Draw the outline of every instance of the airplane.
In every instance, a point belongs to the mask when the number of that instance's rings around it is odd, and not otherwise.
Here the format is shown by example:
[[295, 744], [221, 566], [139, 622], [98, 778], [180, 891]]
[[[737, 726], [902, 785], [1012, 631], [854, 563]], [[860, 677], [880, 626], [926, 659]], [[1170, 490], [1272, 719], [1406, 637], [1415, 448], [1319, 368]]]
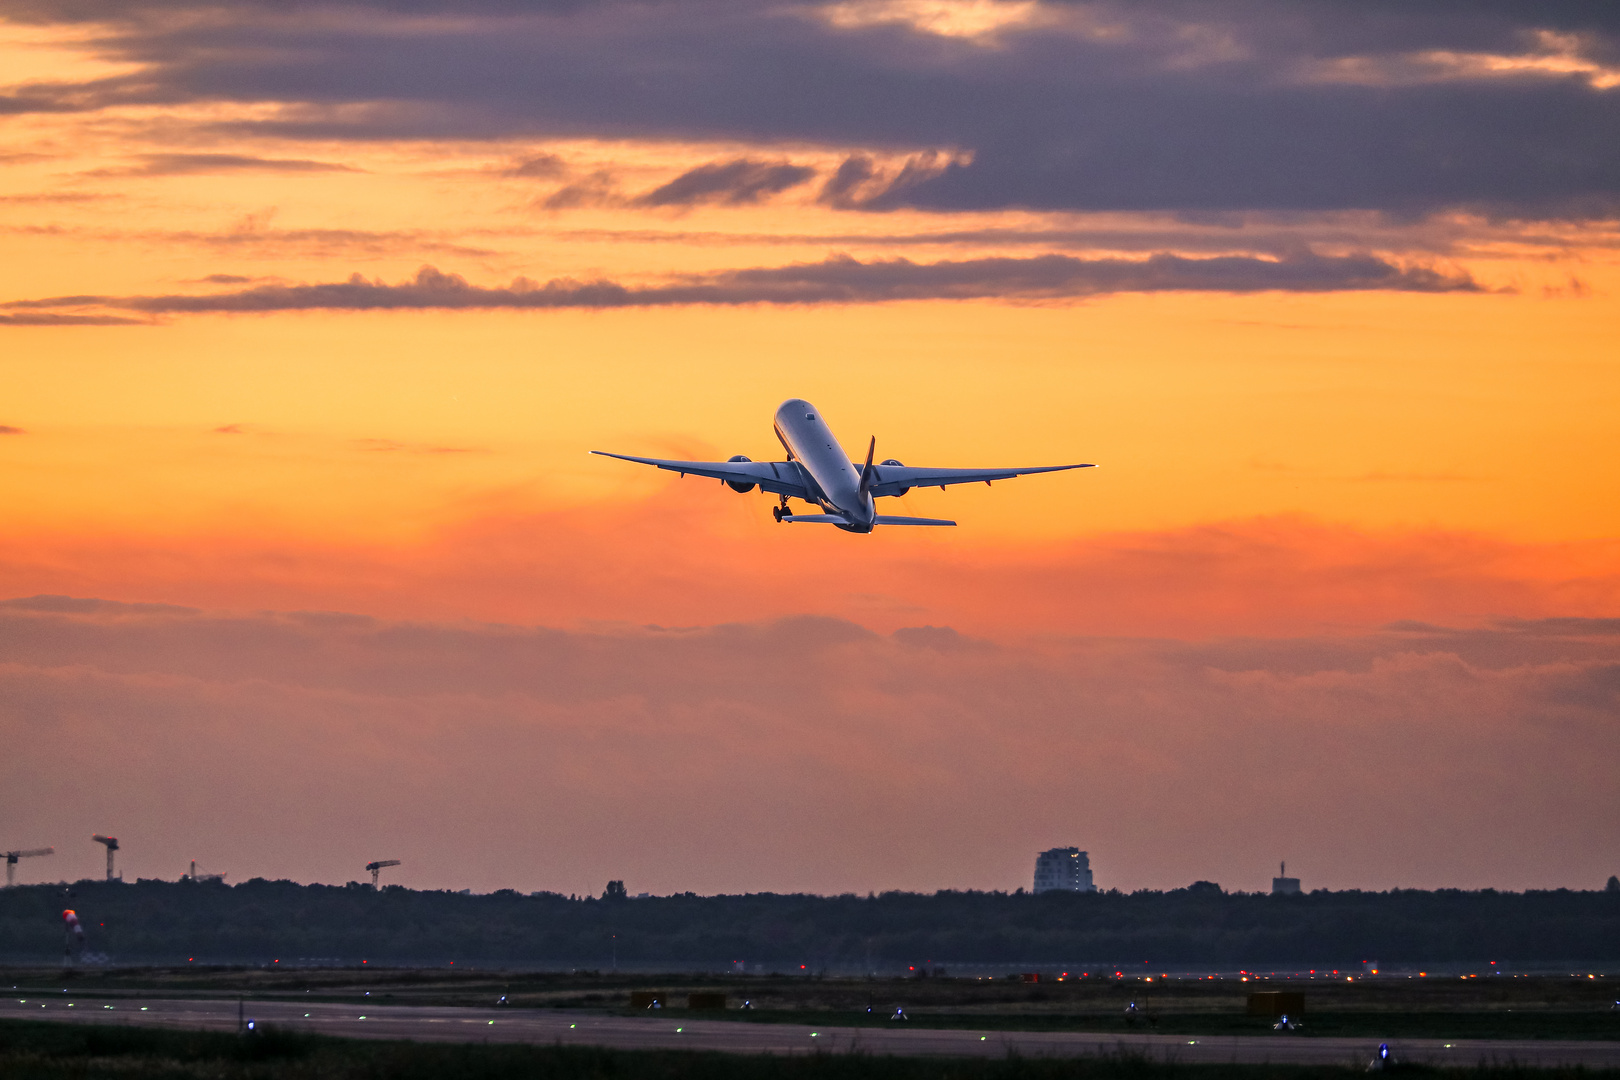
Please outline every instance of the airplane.
[[[788, 454], [785, 462], [755, 462], [741, 454], [722, 462], [688, 461], [640, 457], [593, 450], [593, 454], [649, 465], [665, 470], [717, 479], [740, 494], [756, 488], [777, 495], [780, 503], [771, 510], [776, 522], [829, 524], [852, 533], [871, 533], [876, 525], [955, 526], [954, 520], [878, 514], [875, 499], [902, 496], [914, 487], [945, 487], [956, 484], [993, 481], [1022, 475], [1096, 467], [1086, 464], [1015, 468], [947, 469], [908, 467], [893, 458], [874, 465], [875, 437], [870, 441], [864, 465], [858, 467], [844, 452], [818, 410], [806, 400], [790, 398], [774, 414], [774, 432]], [[798, 498], [820, 509], [821, 513], [793, 513], [788, 507], [789, 498]]]

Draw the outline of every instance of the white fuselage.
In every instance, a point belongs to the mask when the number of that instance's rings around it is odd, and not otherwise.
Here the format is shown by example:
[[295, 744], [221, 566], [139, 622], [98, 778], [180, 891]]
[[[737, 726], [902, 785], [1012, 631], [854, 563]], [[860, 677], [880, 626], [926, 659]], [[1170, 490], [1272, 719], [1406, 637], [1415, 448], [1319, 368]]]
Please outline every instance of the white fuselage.
[[861, 470], [847, 455], [816, 408], [803, 399], [788, 399], [775, 412], [774, 425], [777, 436], [787, 450], [791, 459], [797, 461], [810, 477], [812, 493], [825, 512], [846, 517], [855, 531], [870, 531], [876, 514], [873, 497], [860, 491]]

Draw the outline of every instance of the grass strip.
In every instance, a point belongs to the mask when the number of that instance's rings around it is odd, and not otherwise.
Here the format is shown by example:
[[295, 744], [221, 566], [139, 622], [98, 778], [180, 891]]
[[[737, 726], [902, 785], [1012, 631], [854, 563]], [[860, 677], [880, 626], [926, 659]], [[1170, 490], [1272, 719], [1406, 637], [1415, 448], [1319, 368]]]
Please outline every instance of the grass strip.
[[[1313, 1066], [1172, 1064], [1129, 1053], [1077, 1059], [1048, 1059], [1013, 1056], [991, 1059], [908, 1058], [855, 1053], [822, 1053], [791, 1057], [666, 1050], [644, 1051], [517, 1044], [429, 1044], [345, 1039], [267, 1028], [251, 1035], [88, 1024], [0, 1020], [0, 1075], [9, 1080], [417, 1080], [775, 1080], [1221, 1080], [1298, 1080], [1361, 1076], [1361, 1069]], [[1491, 1066], [1451, 1069], [1399, 1065], [1396, 1070], [1466, 1080], [1620, 1080], [1620, 1070], [1555, 1069]]]
[[[1108, 1013], [962, 1012], [909, 1011], [904, 1022], [891, 1021], [889, 1009], [872, 1011], [732, 1009], [701, 1014], [703, 1018], [744, 1022], [875, 1028], [976, 1029], [998, 1031], [1067, 1031], [1106, 1034], [1167, 1034], [1209, 1036], [1271, 1036], [1273, 1020], [1236, 1013], [1179, 1013], [1143, 1014], [1128, 1020], [1115, 1010]], [[1301, 1025], [1290, 1037], [1363, 1037], [1375, 1039], [1493, 1039], [1620, 1040], [1620, 1011], [1480, 1010], [1464, 1012], [1412, 1011], [1308, 1012], [1300, 1017]], [[641, 1015], [620, 1009], [622, 1015]]]

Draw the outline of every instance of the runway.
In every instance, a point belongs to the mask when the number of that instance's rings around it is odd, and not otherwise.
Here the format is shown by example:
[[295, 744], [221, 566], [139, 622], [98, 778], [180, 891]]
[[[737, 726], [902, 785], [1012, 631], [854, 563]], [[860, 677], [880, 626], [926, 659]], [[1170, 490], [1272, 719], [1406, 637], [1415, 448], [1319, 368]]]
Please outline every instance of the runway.
[[[642, 1018], [562, 1010], [485, 1009], [302, 1003], [279, 1000], [249, 1002], [242, 1006], [247, 1020], [332, 1036], [446, 1042], [508, 1042], [598, 1046], [629, 1050], [680, 1049], [749, 1054], [863, 1053], [904, 1056], [981, 1056], [1080, 1057], [1129, 1053], [1179, 1063], [1311, 1064], [1365, 1067], [1376, 1053], [1379, 1040], [1282, 1034], [1272, 1037], [1235, 1036], [1095, 1035], [1082, 1033], [939, 1030], [917, 1027], [847, 1028], [697, 1019], [675, 1012]], [[0, 1001], [0, 1017], [234, 1031], [238, 1023], [238, 1002], [229, 1000], [180, 1000], [157, 998], [85, 999], [14, 992]], [[1392, 1055], [1399, 1061], [1465, 1066], [1482, 1063], [1620, 1068], [1620, 1041], [1460, 1040], [1407, 1040], [1390, 1040]]]

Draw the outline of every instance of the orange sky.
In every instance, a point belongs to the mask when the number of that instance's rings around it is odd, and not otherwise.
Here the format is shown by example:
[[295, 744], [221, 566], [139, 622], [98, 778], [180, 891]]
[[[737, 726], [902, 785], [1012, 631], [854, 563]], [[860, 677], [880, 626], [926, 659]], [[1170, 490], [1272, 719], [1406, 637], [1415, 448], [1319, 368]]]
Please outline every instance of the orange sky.
[[[819, 185], [854, 154], [866, 154], [880, 183], [975, 156], [945, 141], [590, 133], [346, 137], [251, 125], [317, 114], [314, 106], [223, 93], [215, 100], [121, 101], [0, 117], [0, 503], [0, 598], [47, 594], [232, 612], [324, 610], [456, 626], [466, 620], [597, 634], [829, 615], [885, 635], [909, 626], [949, 626], [999, 647], [1078, 640], [1353, 640], [1404, 620], [1492, 631], [1518, 620], [1613, 617], [1620, 610], [1619, 237], [1613, 216], [1533, 219], [1463, 206], [1407, 217], [1351, 207], [1306, 212], [894, 207], [880, 213], [832, 200]], [[1362, 256], [1468, 288], [1025, 289], [957, 298], [534, 310], [490, 309], [189, 311], [140, 299], [221, 296], [362, 277], [394, 287], [429, 265], [490, 289], [520, 277], [658, 288], [849, 256], [860, 263], [1227, 256], [1272, 265], [1304, 250], [1330, 260]], [[590, 449], [691, 457], [774, 456], [770, 412], [792, 395], [816, 401], [850, 450], [875, 434], [879, 458], [962, 466], [1097, 462], [1099, 469], [905, 497], [898, 512], [958, 518], [958, 530], [882, 530], [869, 537], [771, 523], [767, 498], [587, 455]], [[0, 89], [19, 96], [161, 70], [112, 41], [127, 29], [0, 16]], [[1167, 843], [1162, 859], [1123, 855], [1144, 824], [1111, 835], [1084, 799], [1066, 825], [1009, 825], [1016, 854], [967, 860], [973, 885], [1014, 887], [1036, 843], [1116, 844], [1123, 883], [1173, 884], [1238, 864]], [[875, 849], [804, 876], [768, 867], [757, 887], [947, 887], [950, 846], [933, 837], [895, 874]], [[81, 707], [40, 693], [36, 681], [91, 662], [67, 650], [1, 664], [19, 696], [0, 700], [0, 729], [15, 746], [35, 700], [80, 739]], [[78, 782], [42, 757], [0, 792], [0, 814], [46, 826], [49, 801]], [[661, 203], [659, 193], [721, 162], [752, 162], [764, 192]], [[134, 789], [107, 807], [169, 844], [223, 845]], [[1460, 874], [1475, 883], [1552, 884], [1615, 862], [1614, 831], [1595, 847], [1523, 874]], [[660, 888], [751, 888], [744, 875], [643, 854]], [[1203, 746], [1202, 725], [1235, 721], [1191, 696], [1142, 722]], [[1389, 885], [1376, 853], [1327, 819], [1304, 843], [1344, 852], [1373, 885]], [[1006, 783], [1041, 755], [980, 714], [949, 739], [1007, 741]], [[723, 758], [744, 769], [791, 770], [791, 726]], [[307, 733], [340, 721], [292, 692], [263, 715]], [[1106, 722], [1105, 757], [1123, 770], [1145, 750], [1126, 735], [1136, 704]], [[1379, 684], [1392, 712], [1418, 723], [1437, 685]], [[473, 870], [440, 864], [417, 883], [503, 885], [491, 854]], [[202, 775], [230, 751], [229, 724], [198, 715]], [[922, 21], [906, 33], [976, 41], [1003, 25]], [[850, 35], [901, 17], [847, 4], [826, 24]], [[1605, 68], [1557, 68], [1544, 49], [1511, 77], [1573, 71], [1606, 96]], [[616, 870], [583, 848], [564, 859], [571, 889]], [[643, 766], [576, 747], [575, 778]], [[932, 763], [939, 785], [973, 788], [958, 746]], [[681, 715], [703, 739], [727, 740], [724, 708]], [[1309, 709], [1353, 727], [1355, 709], [1313, 689]], [[287, 853], [285, 874], [308, 877], [346, 871]], [[1611, 725], [1591, 728], [1595, 756], [1620, 763]], [[571, 746], [595, 721], [546, 712]], [[1245, 834], [1257, 809], [1245, 802], [1224, 818], [1230, 839]], [[1506, 762], [1516, 708], [1493, 697]], [[1614, 822], [1620, 806], [1594, 788], [1591, 823]], [[1170, 832], [1200, 815], [1199, 802], [1171, 800]], [[1418, 848], [1400, 844], [1400, 875], [1412, 883]], [[345, 741], [342, 760], [359, 768], [370, 751]], [[1083, 757], [1087, 743], [1066, 729], [1052, 737]], [[330, 791], [315, 802], [338, 814], [351, 804]], [[1232, 840], [1258, 866], [1276, 854]], [[928, 837], [922, 810], [903, 835]], [[904, 761], [903, 738], [878, 756]], [[95, 736], [143, 741], [134, 728]]]

